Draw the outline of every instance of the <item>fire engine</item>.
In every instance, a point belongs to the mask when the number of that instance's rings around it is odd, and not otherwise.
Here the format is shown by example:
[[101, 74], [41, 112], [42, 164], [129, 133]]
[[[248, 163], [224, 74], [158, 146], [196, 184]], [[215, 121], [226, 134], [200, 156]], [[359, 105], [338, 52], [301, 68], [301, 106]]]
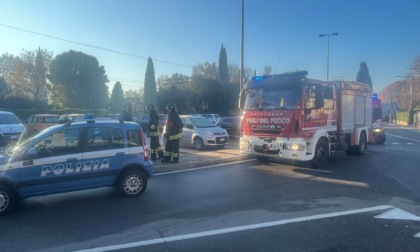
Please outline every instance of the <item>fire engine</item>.
[[255, 155], [258, 160], [266, 162], [271, 158], [281, 158], [293, 160], [310, 161], [315, 168], [325, 167], [332, 152], [343, 151], [350, 155], [363, 155], [367, 149], [367, 144], [372, 126], [372, 88], [367, 84], [340, 80], [336, 81], [324, 81], [307, 78], [308, 71], [298, 71], [290, 73], [254, 77], [246, 83], [240, 94], [239, 106], [242, 111], [241, 122], [241, 128], [240, 149], [241, 153]]
[[384, 122], [382, 118], [383, 115], [382, 110], [381, 100], [378, 98], [376, 93], [373, 93], [372, 100], [372, 135], [371, 142], [378, 144], [384, 144], [386, 140], [385, 132], [384, 131]]

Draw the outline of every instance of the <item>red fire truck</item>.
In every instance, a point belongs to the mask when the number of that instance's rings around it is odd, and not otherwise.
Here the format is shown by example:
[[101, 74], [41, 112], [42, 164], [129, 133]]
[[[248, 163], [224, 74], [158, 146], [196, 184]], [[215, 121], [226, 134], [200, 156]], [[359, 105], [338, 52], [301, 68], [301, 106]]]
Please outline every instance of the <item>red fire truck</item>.
[[266, 162], [271, 158], [281, 158], [293, 160], [310, 161], [314, 167], [324, 167], [331, 153], [335, 151], [344, 151], [350, 155], [362, 155], [366, 150], [368, 141], [372, 126], [372, 91], [369, 85], [363, 83], [343, 81], [321, 81], [307, 78], [308, 71], [299, 71], [290, 73], [255, 77], [248, 81], [241, 92], [240, 101], [240, 107], [242, 111], [240, 149], [241, 153], [255, 155], [258, 160]]
[[378, 144], [384, 144], [386, 140], [386, 138], [384, 130], [384, 125], [382, 109], [381, 100], [378, 98], [376, 93], [373, 93], [372, 100], [372, 127], [373, 125], [372, 132], [372, 142]]

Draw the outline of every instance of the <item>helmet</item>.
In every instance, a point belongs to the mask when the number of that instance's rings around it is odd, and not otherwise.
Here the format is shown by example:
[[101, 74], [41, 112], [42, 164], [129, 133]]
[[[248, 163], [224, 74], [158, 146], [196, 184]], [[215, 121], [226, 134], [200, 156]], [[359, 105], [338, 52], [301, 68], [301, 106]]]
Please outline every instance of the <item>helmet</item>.
[[148, 104], [147, 107], [147, 109], [151, 110], [155, 110], [155, 106], [152, 104]]
[[170, 103], [166, 106], [166, 110], [173, 111], [177, 111], [176, 105], [174, 103]]

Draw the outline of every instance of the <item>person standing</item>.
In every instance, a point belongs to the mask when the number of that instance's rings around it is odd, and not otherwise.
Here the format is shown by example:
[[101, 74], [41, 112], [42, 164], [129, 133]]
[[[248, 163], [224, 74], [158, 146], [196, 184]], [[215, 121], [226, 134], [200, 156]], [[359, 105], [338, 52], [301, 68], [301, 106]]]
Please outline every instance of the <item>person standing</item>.
[[157, 158], [158, 159], [164, 158], [163, 148], [161, 146], [159, 140], [160, 135], [159, 128], [159, 118], [156, 110], [154, 104], [150, 104], [146, 106], [149, 111], [149, 129], [148, 129], [150, 140], [151, 156], [151, 160], [155, 162]]
[[179, 143], [181, 136], [183, 125], [182, 121], [178, 114], [178, 112], [175, 103], [171, 103], [166, 106], [168, 114], [166, 125], [166, 133], [165, 138], [166, 136], [165, 152], [165, 156], [163, 160], [160, 161], [163, 163], [179, 163]]

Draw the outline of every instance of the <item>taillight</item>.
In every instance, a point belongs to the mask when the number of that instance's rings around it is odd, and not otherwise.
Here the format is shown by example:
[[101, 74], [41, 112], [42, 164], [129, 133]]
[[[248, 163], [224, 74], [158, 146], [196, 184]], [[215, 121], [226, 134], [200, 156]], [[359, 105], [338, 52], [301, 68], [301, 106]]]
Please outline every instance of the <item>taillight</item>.
[[142, 141], [142, 144], [144, 148], [144, 160], [147, 161], [149, 160], [149, 149], [147, 145], [145, 136], [143, 131], [140, 127], [140, 133]]

